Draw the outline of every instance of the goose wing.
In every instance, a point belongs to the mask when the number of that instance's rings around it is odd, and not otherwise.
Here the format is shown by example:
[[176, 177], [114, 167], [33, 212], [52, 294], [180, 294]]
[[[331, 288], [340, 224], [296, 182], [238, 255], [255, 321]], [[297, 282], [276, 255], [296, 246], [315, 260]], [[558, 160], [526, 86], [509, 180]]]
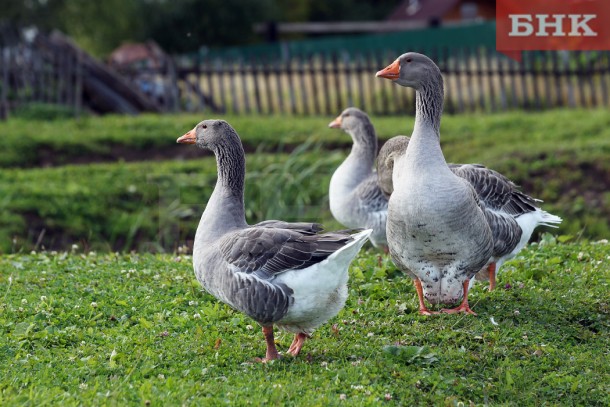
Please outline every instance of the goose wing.
[[388, 202], [388, 198], [382, 191], [377, 180], [377, 174], [370, 174], [372, 175], [363, 180], [354, 191], [354, 197], [358, 200], [360, 205], [365, 212], [366, 213], [370, 213], [383, 211], [387, 211]]
[[536, 204], [537, 200], [521, 192], [515, 184], [506, 177], [500, 173], [478, 164], [450, 164], [449, 167], [455, 174], [468, 181], [474, 188], [477, 193], [482, 204], [488, 209], [495, 211], [500, 211], [515, 217], [527, 213], [535, 211], [537, 208]]

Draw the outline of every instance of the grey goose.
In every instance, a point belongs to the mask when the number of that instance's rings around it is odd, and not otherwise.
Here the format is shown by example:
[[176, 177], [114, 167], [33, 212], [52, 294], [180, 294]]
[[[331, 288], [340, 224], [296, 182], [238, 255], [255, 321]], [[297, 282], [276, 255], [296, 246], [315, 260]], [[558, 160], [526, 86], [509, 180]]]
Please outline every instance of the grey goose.
[[238, 133], [224, 120], [204, 120], [176, 141], [180, 143], [189, 144], [212, 151], [216, 157], [218, 176], [215, 187], [203, 213], [195, 235], [193, 251], [193, 264], [196, 278], [207, 291], [223, 302], [252, 318], [261, 325], [267, 347], [265, 361], [279, 358], [274, 339], [274, 325], [296, 334], [287, 353], [298, 355], [305, 340], [319, 326], [337, 314], [344, 306], [347, 296], [348, 267], [370, 234], [370, 230], [353, 233], [346, 231], [321, 233], [321, 225], [314, 223], [293, 223], [271, 220], [252, 225], [246, 224], [244, 204], [245, 154]]
[[[530, 239], [535, 228], [539, 226], [547, 226], [552, 227], [561, 222], [561, 218], [543, 210], [537, 205], [541, 201], [521, 192], [513, 182], [503, 175], [480, 164], [448, 164], [449, 168], [457, 175], [467, 180], [475, 189], [489, 219], [495, 243], [493, 261], [476, 274], [474, 279], [470, 280], [471, 285], [475, 281], [489, 280], [489, 290], [493, 290], [496, 285], [496, 276], [499, 272], [502, 265], [520, 252]], [[394, 163], [398, 157], [405, 153], [410, 137], [402, 136], [396, 136], [386, 141], [378, 154], [377, 171], [380, 188], [387, 197], [391, 196], [393, 190], [392, 175]], [[516, 223], [510, 222], [501, 223], [493, 221], [495, 217], [489, 216], [489, 212], [497, 212], [510, 215], [515, 219]]]
[[388, 199], [380, 190], [377, 180], [377, 175], [373, 170], [378, 148], [378, 142], [375, 130], [367, 114], [358, 108], [352, 107], [346, 109], [328, 125], [332, 128], [341, 129], [351, 136], [353, 143], [350, 153], [333, 174], [329, 186], [329, 199], [330, 209], [333, 217], [345, 227], [354, 228], [364, 228], [373, 230], [370, 239], [374, 246], [387, 252], [386, 225]]
[[[413, 278], [420, 303], [420, 314], [431, 314], [424, 304], [424, 298], [433, 304], [461, 302], [456, 308], [441, 310], [450, 313], [461, 312], [475, 314], [468, 305], [468, 292], [473, 276], [485, 268], [490, 270], [495, 267], [498, 261], [509, 256], [515, 248], [526, 244], [525, 233], [518, 234], [509, 232], [520, 226], [511, 211], [523, 210], [531, 205], [531, 201], [520, 196], [517, 204], [509, 199], [506, 208], [502, 202], [486, 201], [487, 194], [477, 190], [471, 180], [464, 179], [472, 174], [469, 169], [459, 176], [447, 163], [440, 147], [440, 122], [442, 113], [444, 92], [442, 75], [436, 64], [425, 55], [410, 52], [402, 55], [387, 67], [377, 72], [376, 76], [388, 79], [399, 85], [414, 88], [416, 92], [416, 117], [413, 131], [404, 154], [397, 156], [393, 166], [392, 177], [393, 190], [389, 199], [387, 229], [387, 236], [391, 257], [398, 267]], [[488, 169], [473, 172], [475, 178]], [[527, 222], [529, 228], [533, 229], [534, 221]], [[546, 222], [553, 223], [559, 221], [551, 218]], [[498, 205], [506, 210], [497, 210]]]

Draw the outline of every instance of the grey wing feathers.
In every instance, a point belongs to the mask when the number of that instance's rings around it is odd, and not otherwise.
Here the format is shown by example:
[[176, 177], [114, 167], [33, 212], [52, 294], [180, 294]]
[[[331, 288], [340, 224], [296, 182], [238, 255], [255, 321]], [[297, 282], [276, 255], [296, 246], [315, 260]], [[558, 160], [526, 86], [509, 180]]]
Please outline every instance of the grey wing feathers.
[[352, 240], [349, 234], [333, 232], [321, 234], [314, 234], [300, 233], [294, 230], [254, 226], [229, 235], [220, 245], [220, 250], [225, 261], [237, 267], [238, 271], [246, 273], [255, 273], [259, 278], [268, 279], [279, 273], [296, 269], [303, 269], [323, 260]]
[[520, 191], [516, 185], [503, 175], [482, 165], [474, 164], [450, 164], [449, 167], [455, 174], [468, 181], [474, 188], [477, 193], [482, 204], [487, 208], [493, 210], [502, 211], [513, 216], [517, 216], [537, 210], [536, 200]]
[[518, 244], [521, 238], [522, 230], [513, 216], [501, 215], [491, 211], [484, 210], [485, 216], [492, 233], [494, 239], [493, 256], [496, 257], [501, 257], [510, 253]]
[[296, 222], [288, 222], [276, 220], [268, 220], [261, 222], [254, 225], [252, 227], [276, 228], [293, 230], [304, 234], [311, 235], [315, 234], [323, 230], [323, 226], [318, 223]]
[[[285, 229], [273, 227], [273, 223], [267, 222], [260, 226], [254, 226], [227, 234], [219, 243], [219, 252], [233, 276], [227, 279], [227, 292], [231, 293], [230, 298], [231, 304], [263, 325], [280, 320], [287, 312], [293, 300], [292, 296], [293, 290], [284, 284], [272, 283], [273, 276], [289, 270], [302, 269], [321, 261], [354, 239], [349, 234], [338, 232], [311, 234], [312, 227], [305, 227], [306, 231], [295, 231], [303, 227], [290, 224], [294, 229]], [[279, 226], [279, 220], [274, 224]]]
[[373, 174], [359, 184], [354, 193], [355, 197], [360, 200], [362, 206], [366, 211], [368, 213], [372, 212], [385, 211], [387, 210], [388, 202], [388, 198], [382, 191], [377, 181], [377, 175]]
[[[516, 192], [520, 194], [513, 183], [502, 175], [481, 165], [473, 165], [469, 164], [461, 165], [452, 164], [448, 165], [454, 173], [459, 176], [471, 186], [475, 200], [483, 212], [492, 233], [494, 245], [492, 256], [499, 257], [509, 254], [517, 245], [521, 239], [522, 230], [515, 219], [515, 215], [506, 209], [511, 207], [511, 200], [516, 199], [510, 196]], [[522, 208], [520, 214], [530, 211]], [[528, 198], [532, 199], [526, 195], [522, 194]]]

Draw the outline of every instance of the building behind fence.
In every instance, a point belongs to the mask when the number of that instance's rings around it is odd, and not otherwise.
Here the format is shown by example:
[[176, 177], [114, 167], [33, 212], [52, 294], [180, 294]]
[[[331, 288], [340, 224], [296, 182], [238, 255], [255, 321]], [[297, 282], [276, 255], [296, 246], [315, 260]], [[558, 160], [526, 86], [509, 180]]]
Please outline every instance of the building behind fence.
[[[568, 52], [526, 52], [521, 64], [495, 52], [495, 25], [489, 22], [476, 25], [445, 28], [431, 28], [414, 32], [293, 42], [202, 52], [198, 54], [174, 57], [163, 70], [142, 72], [122, 71], [125, 78], [154, 77], [161, 85], [155, 89], [157, 101], [172, 101], [159, 104], [161, 110], [194, 112], [207, 111], [238, 114], [333, 115], [349, 106], [357, 106], [373, 114], [386, 115], [414, 112], [414, 93], [395, 86], [390, 82], [377, 79], [374, 74], [407, 50], [425, 53], [437, 62], [445, 78], [445, 111], [450, 113], [503, 111], [509, 109], [539, 110], [560, 107], [589, 107], [609, 106], [610, 53], [606, 51]], [[50, 56], [39, 60], [26, 53], [21, 56], [5, 46], [2, 55], [0, 109], [11, 110], [17, 105], [32, 102], [55, 103], [72, 106], [77, 113], [82, 104], [79, 100], [79, 85], [88, 71], [79, 68], [79, 62]], [[137, 91], [143, 83], [134, 81], [130, 85]]]

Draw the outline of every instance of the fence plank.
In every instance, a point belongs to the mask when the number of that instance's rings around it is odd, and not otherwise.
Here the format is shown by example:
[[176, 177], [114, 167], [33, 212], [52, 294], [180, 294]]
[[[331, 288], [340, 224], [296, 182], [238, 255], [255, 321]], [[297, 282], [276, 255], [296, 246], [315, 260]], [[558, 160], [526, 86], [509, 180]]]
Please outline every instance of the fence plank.
[[298, 63], [297, 69], [299, 81], [299, 91], [301, 95], [301, 103], [302, 107], [301, 112], [303, 114], [310, 114], [308, 92], [308, 87], [305, 78], [306, 71], [304, 67], [305, 61], [302, 56], [297, 59]]
[[[375, 78], [375, 72], [388, 65], [400, 52], [380, 49], [372, 52], [315, 54], [279, 61], [272, 60], [203, 58], [188, 66], [181, 66], [178, 58], [167, 63], [176, 64], [175, 74], [146, 71], [152, 75], [160, 75], [172, 94], [166, 92], [161, 103], [169, 110], [200, 111], [207, 109], [219, 112], [269, 114], [314, 115], [336, 115], [348, 106], [357, 106], [372, 114], [396, 114], [413, 113], [414, 91], [397, 88], [392, 82]], [[494, 49], [481, 47], [431, 48], [425, 51], [439, 66], [445, 78], [445, 111], [450, 114], [466, 112], [491, 112], [508, 108], [533, 109], [546, 109], [563, 106], [587, 108], [610, 105], [610, 51], [583, 52], [525, 52], [520, 64], [497, 53]], [[0, 117], [6, 117], [13, 108], [35, 102], [63, 104], [79, 112], [82, 108], [83, 80], [83, 66], [77, 54], [70, 55], [57, 48], [47, 47], [45, 54], [37, 54], [26, 48], [4, 48], [0, 45], [2, 66], [0, 72], [2, 87], [0, 94]]]

